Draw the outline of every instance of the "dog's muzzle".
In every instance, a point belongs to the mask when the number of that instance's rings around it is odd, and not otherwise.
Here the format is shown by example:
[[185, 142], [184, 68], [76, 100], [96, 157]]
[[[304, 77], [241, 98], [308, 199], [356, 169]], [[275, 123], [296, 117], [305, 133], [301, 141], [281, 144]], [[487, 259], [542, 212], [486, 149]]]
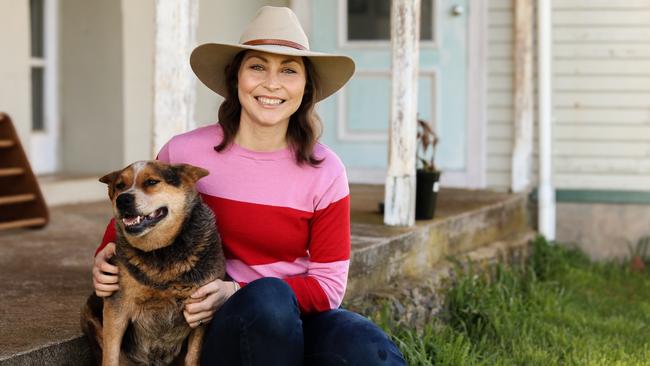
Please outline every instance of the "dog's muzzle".
[[168, 215], [168, 211], [167, 207], [161, 207], [148, 214], [144, 214], [138, 211], [136, 207], [135, 196], [127, 193], [123, 193], [116, 198], [116, 206], [119, 212], [121, 220], [127, 233], [134, 235], [141, 233], [146, 229], [154, 226]]
[[122, 215], [131, 215], [135, 216], [137, 213], [135, 207], [135, 195], [128, 193], [122, 193], [117, 197], [116, 202], [116, 206]]

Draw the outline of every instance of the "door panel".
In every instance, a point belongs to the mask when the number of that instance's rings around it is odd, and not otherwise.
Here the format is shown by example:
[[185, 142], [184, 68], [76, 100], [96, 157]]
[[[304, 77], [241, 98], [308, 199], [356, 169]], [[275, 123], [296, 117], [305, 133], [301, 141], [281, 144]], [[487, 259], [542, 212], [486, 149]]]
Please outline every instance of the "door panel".
[[[317, 109], [325, 126], [322, 141], [337, 152], [351, 172], [355, 170], [385, 172], [388, 154], [387, 137], [390, 104], [391, 56], [389, 41], [347, 41], [347, 0], [311, 1], [311, 48], [318, 51], [347, 54], [355, 60], [357, 71], [347, 86], [333, 97], [321, 102]], [[466, 11], [456, 16], [452, 10], [455, 5], [467, 8], [467, 0], [432, 0], [433, 40], [420, 42], [420, 57], [418, 109], [419, 117], [433, 124], [440, 137], [436, 159], [438, 166], [445, 171], [463, 171], [466, 167], [466, 148], [467, 22]], [[351, 173], [351, 181], [357, 180]]]

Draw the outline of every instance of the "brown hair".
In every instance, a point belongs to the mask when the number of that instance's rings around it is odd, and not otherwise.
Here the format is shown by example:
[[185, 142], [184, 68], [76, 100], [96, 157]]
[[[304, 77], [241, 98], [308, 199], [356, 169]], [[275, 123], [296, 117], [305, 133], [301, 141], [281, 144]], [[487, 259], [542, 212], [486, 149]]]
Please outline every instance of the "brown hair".
[[[321, 131], [321, 122], [314, 109], [315, 105], [315, 95], [318, 89], [318, 81], [314, 67], [308, 58], [303, 57], [306, 76], [306, 85], [300, 106], [290, 117], [286, 138], [289, 145], [295, 155], [295, 159], [298, 165], [307, 163], [313, 166], [319, 165], [323, 160], [316, 159], [313, 153], [314, 148]], [[232, 143], [239, 128], [241, 109], [237, 88], [239, 69], [244, 58], [246, 51], [242, 51], [235, 56], [232, 61], [226, 68], [225, 73], [227, 89], [227, 95], [218, 112], [219, 123], [223, 132], [223, 140], [213, 148], [216, 152], [221, 152]]]

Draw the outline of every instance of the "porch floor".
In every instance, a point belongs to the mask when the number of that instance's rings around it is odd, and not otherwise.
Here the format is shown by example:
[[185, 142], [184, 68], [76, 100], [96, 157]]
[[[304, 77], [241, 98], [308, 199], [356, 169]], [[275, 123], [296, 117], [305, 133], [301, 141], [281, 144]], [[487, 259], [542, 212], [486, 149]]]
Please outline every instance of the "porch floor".
[[[0, 232], [0, 294], [0, 358], [0, 365], [37, 364], [36, 360], [53, 360], [76, 353], [74, 364], [89, 357], [79, 329], [79, 309], [92, 290], [91, 272], [92, 255], [112, 214], [107, 200], [102, 202], [60, 206], [51, 209], [51, 223], [43, 230], [20, 229]], [[412, 241], [409, 235], [423, 228], [449, 222], [450, 218], [462, 218], [490, 207], [502, 211], [501, 205], [512, 201], [514, 196], [503, 193], [454, 189], [442, 189], [440, 196], [435, 220], [418, 221], [416, 226], [411, 228], [392, 228], [383, 225], [383, 218], [378, 211], [378, 203], [383, 200], [383, 186], [363, 185], [352, 185], [351, 196], [353, 258], [350, 275], [350, 291], [357, 294], [366, 290], [368, 285], [361, 281], [376, 264], [381, 265], [381, 260], [375, 262], [379, 252], [369, 256], [369, 251], [392, 238]], [[449, 230], [435, 237], [455, 237], [466, 225], [459, 221], [451, 226]], [[488, 216], [504, 216], [494, 225], [504, 227], [503, 221], [520, 221], [521, 218], [487, 213]], [[392, 278], [390, 274], [383, 273], [377, 276], [378, 280]], [[517, 197], [517, 207], [521, 206], [521, 197]], [[392, 261], [393, 265], [401, 268], [400, 262]], [[480, 230], [491, 225], [479, 224]], [[448, 249], [445, 253], [454, 253]]]

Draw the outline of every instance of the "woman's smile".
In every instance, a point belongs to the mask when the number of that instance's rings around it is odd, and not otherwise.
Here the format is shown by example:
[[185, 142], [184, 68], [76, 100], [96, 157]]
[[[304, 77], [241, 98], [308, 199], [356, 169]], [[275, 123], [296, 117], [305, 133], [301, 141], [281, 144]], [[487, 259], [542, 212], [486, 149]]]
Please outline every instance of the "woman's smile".
[[263, 96], [259, 96], [254, 98], [258, 100], [258, 102], [264, 106], [276, 106], [281, 104], [286, 100], [279, 98]]

